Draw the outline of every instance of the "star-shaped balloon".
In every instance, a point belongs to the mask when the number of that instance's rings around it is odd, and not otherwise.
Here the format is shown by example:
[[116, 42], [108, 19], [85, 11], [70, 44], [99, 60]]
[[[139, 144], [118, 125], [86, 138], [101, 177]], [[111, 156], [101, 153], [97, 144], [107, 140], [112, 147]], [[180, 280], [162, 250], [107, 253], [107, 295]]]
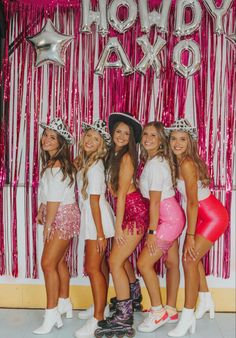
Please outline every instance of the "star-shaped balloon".
[[65, 66], [66, 52], [68, 46], [71, 42], [74, 36], [60, 33], [55, 27], [50, 19], [47, 19], [46, 23], [40, 32], [33, 36], [30, 36], [26, 38], [33, 46], [35, 50], [36, 54], [36, 58], [35, 67], [39, 67], [46, 63], [52, 63], [61, 66]]

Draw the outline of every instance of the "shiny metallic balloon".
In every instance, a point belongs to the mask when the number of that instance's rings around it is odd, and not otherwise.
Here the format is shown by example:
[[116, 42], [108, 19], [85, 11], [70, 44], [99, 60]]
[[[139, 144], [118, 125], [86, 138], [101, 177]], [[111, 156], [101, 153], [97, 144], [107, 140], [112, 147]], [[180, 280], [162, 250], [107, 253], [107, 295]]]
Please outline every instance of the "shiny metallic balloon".
[[[202, 11], [201, 6], [197, 0], [177, 0], [176, 6], [175, 17], [175, 24], [174, 35], [179, 36], [184, 36], [192, 34], [195, 31], [199, 29], [201, 23], [202, 15]], [[187, 8], [191, 8], [192, 14], [192, 18], [191, 22], [187, 23], [185, 21], [185, 12]]]
[[[95, 69], [95, 74], [103, 76], [104, 72], [104, 68], [122, 68], [123, 73], [124, 75], [128, 75], [132, 73], [133, 72], [133, 68], [130, 62], [128, 57], [125, 52], [117, 37], [110, 37], [100, 57], [97, 65]], [[117, 56], [117, 60], [112, 62], [113, 61], [108, 61], [109, 58], [112, 53], [115, 53]]]
[[159, 35], [154, 45], [152, 46], [149, 41], [147, 35], [144, 35], [136, 39], [137, 43], [141, 46], [144, 56], [142, 59], [135, 68], [140, 73], [145, 75], [147, 70], [151, 65], [155, 71], [156, 75], [156, 77], [159, 77], [162, 66], [161, 63], [158, 58], [158, 55], [162, 49], [166, 44], [166, 40], [162, 39]]
[[141, 31], [145, 33], [149, 33], [150, 29], [153, 25], [156, 26], [157, 30], [160, 32], [168, 33], [168, 27], [169, 17], [171, 6], [172, 0], [162, 0], [162, 2], [160, 6], [160, 10], [154, 10], [150, 12], [148, 8], [147, 0], [139, 0], [139, 12], [141, 27]]
[[224, 33], [224, 30], [223, 19], [230, 7], [233, 1], [234, 0], [222, 0], [222, 3], [220, 7], [216, 7], [215, 2], [214, 0], [203, 0], [203, 2], [207, 10], [213, 19], [214, 21], [214, 32], [218, 35], [220, 35]]
[[[108, 14], [108, 20], [110, 24], [114, 29], [120, 33], [122, 33], [126, 32], [129, 28], [133, 26], [136, 20], [138, 11], [136, 1], [132, 0], [112, 0], [110, 4], [109, 3]], [[117, 16], [117, 11], [120, 6], [124, 6], [127, 7], [128, 11], [128, 18], [123, 21], [119, 20]]]
[[[173, 54], [173, 66], [176, 72], [182, 76], [186, 78], [188, 78], [197, 72], [200, 68], [201, 61], [200, 50], [198, 43], [190, 39], [186, 39], [188, 40], [183, 40], [179, 41], [177, 45], [174, 47]], [[191, 64], [186, 66], [182, 62], [181, 58], [182, 54], [185, 50], [189, 51], [192, 55], [192, 60]]]
[[26, 37], [26, 40], [31, 43], [34, 48], [36, 53], [36, 57], [35, 66], [38, 67], [42, 66], [43, 64], [52, 63], [61, 66], [65, 66], [66, 55], [66, 51], [68, 46], [71, 42], [73, 40], [73, 36], [60, 33], [55, 27], [50, 19], [47, 19], [46, 23], [40, 32], [33, 36]]
[[82, 19], [81, 32], [89, 33], [93, 32], [91, 30], [91, 24], [96, 23], [98, 27], [98, 31], [102, 36], [106, 36], [108, 33], [107, 9], [107, 1], [105, 0], [99, 0], [98, 2], [98, 6], [99, 10], [95, 11], [91, 10], [92, 6], [89, 0], [82, 0]]

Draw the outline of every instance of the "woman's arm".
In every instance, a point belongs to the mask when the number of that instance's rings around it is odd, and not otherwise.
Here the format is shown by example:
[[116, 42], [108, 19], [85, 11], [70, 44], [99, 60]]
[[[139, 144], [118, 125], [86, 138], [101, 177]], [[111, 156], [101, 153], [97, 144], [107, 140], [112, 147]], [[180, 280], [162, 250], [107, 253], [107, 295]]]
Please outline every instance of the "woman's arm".
[[185, 160], [182, 164], [180, 169], [180, 173], [185, 183], [185, 187], [187, 199], [186, 213], [187, 219], [187, 227], [185, 244], [184, 251], [184, 258], [186, 259], [187, 252], [191, 257], [192, 259], [196, 259], [197, 255], [195, 251], [195, 244], [194, 237], [196, 228], [196, 224], [198, 215], [198, 187], [197, 182], [198, 178], [197, 175], [197, 171], [193, 161], [189, 160]]
[[119, 181], [117, 195], [116, 216], [115, 228], [116, 234], [115, 236], [118, 243], [119, 244], [124, 244], [125, 242], [125, 238], [122, 229], [122, 225], [124, 216], [125, 208], [126, 196], [130, 187], [134, 172], [134, 168], [129, 154], [125, 154], [122, 159], [121, 162], [119, 174]]
[[104, 252], [106, 248], [106, 239], [103, 230], [101, 214], [100, 206], [99, 203], [100, 195], [90, 195], [90, 205], [93, 218], [96, 227], [97, 233], [97, 250], [101, 256]]
[[44, 240], [47, 241], [50, 239], [51, 227], [52, 223], [53, 223], [58, 210], [58, 208], [60, 204], [60, 202], [50, 202], [48, 201], [46, 205], [46, 218], [44, 226]]
[[36, 218], [36, 221], [37, 223], [42, 225], [43, 224], [42, 221], [42, 212], [43, 204], [41, 203], [39, 208], [38, 211]]
[[[154, 255], [156, 251], [157, 248], [156, 243], [156, 232], [158, 224], [160, 207], [161, 197], [161, 191], [149, 191], [150, 204], [149, 207], [149, 224], [148, 233], [146, 243], [147, 247], [149, 251], [150, 255]], [[153, 230], [153, 233], [149, 233], [152, 232]]]

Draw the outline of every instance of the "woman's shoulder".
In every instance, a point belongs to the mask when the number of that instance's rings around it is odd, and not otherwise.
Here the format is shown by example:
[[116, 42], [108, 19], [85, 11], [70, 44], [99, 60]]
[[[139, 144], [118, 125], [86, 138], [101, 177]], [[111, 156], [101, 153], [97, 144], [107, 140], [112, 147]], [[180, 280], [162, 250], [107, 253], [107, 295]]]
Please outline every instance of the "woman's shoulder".
[[88, 171], [92, 172], [97, 171], [102, 171], [100, 170], [104, 171], [105, 167], [104, 166], [103, 160], [101, 159], [100, 159], [96, 161], [91, 165], [92, 166], [88, 169], [91, 169]]
[[192, 158], [188, 157], [186, 157], [180, 164], [180, 168], [181, 172], [183, 175], [186, 174], [192, 173], [196, 174], [197, 172], [197, 168], [195, 162]]

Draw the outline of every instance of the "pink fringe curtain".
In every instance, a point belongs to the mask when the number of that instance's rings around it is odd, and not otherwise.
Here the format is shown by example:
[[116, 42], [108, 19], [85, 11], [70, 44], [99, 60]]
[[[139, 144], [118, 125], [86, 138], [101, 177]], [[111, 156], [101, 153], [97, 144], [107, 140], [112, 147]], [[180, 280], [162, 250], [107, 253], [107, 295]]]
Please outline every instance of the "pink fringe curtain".
[[[168, 42], [161, 53], [161, 61], [165, 69], [157, 79], [151, 66], [145, 76], [137, 73], [124, 77], [120, 69], [106, 69], [102, 78], [93, 73], [99, 57], [110, 36], [117, 36], [133, 65], [137, 64], [144, 55], [136, 40], [142, 34], [139, 21], [124, 34], [119, 34], [110, 27], [108, 37], [101, 37], [94, 26], [91, 34], [81, 33], [81, 9], [79, 1], [40, 1], [40, 5], [27, 1], [5, 2], [5, 8], [7, 24], [6, 49], [3, 65], [4, 83], [4, 102], [5, 112], [1, 122], [0, 147], [1, 160], [0, 166], [0, 274], [18, 275], [18, 216], [17, 209], [24, 205], [25, 227], [25, 243], [26, 277], [38, 278], [37, 240], [35, 218], [38, 206], [39, 156], [38, 152], [39, 138], [38, 122], [42, 120], [49, 121], [52, 116], [61, 116], [67, 121], [78, 142], [81, 120], [91, 122], [96, 115], [106, 120], [112, 111], [129, 111], [144, 123], [153, 118], [160, 120], [169, 125], [177, 117], [189, 116], [199, 130], [199, 144], [202, 155], [209, 165], [212, 181], [212, 190], [226, 206], [230, 215], [232, 190], [232, 171], [236, 97], [236, 48], [222, 35], [217, 37], [213, 32], [213, 21], [200, 0], [203, 11], [200, 29], [189, 37], [199, 43], [201, 54], [201, 69], [193, 76], [185, 80], [176, 74], [172, 66], [173, 48], [180, 39], [173, 35], [175, 8], [173, 0], [170, 14], [168, 34], [160, 34], [153, 28], [148, 36], [152, 45], [158, 33]], [[34, 54], [32, 46], [26, 42], [25, 37], [34, 35], [41, 30], [47, 18], [51, 19], [60, 32], [75, 36], [66, 53], [66, 64], [64, 68], [53, 65], [46, 65], [38, 68], [34, 67]], [[230, 275], [230, 227], [205, 258], [206, 273], [228, 279]], [[225, 33], [232, 34], [236, 29], [236, 2], [234, 2], [224, 19]], [[77, 243], [73, 243], [70, 252], [71, 275], [77, 275]], [[160, 5], [161, 0], [149, 0], [150, 11]], [[24, 187], [24, 201], [18, 201], [17, 194], [20, 187]], [[98, 0], [91, 0], [93, 10], [97, 9]], [[74, 156], [77, 152], [77, 144], [72, 151]]]

